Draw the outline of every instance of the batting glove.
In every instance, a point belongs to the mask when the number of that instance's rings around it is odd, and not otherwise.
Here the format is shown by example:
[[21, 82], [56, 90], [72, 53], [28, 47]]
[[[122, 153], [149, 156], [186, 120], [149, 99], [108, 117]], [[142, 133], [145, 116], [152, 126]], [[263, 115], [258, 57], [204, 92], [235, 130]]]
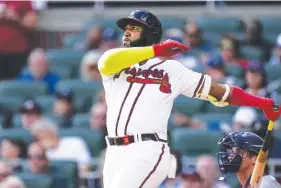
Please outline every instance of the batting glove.
[[182, 52], [190, 50], [189, 49], [189, 47], [176, 41], [172, 40], [166, 40], [166, 41], [160, 44], [155, 44], [152, 46], [154, 50], [154, 55], [157, 56], [166, 57], [170, 57]]
[[279, 119], [281, 114], [280, 105], [279, 106], [279, 110], [275, 111], [274, 110], [273, 108], [274, 102], [272, 99], [266, 98], [265, 97], [266, 102], [264, 103], [268, 104], [262, 108], [264, 109], [262, 109], [264, 113], [266, 118], [272, 121], [275, 121]]

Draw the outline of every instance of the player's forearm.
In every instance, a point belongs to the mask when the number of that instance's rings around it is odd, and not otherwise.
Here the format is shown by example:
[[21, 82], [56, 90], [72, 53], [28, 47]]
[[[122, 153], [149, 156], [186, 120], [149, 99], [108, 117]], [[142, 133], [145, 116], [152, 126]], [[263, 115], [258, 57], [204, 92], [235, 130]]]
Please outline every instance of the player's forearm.
[[267, 98], [261, 97], [256, 96], [246, 92], [240, 88], [233, 85], [231, 95], [229, 98], [229, 101], [231, 105], [240, 106], [246, 106], [257, 107], [261, 109], [264, 109], [271, 108], [272, 102], [272, 101]]
[[144, 47], [124, 48], [119, 48], [108, 51], [102, 56], [99, 62], [99, 68], [100, 72], [106, 75], [108, 75], [120, 72], [123, 69], [129, 67], [142, 61], [150, 58], [154, 57], [154, 52], [153, 47], [149, 46], [150, 47]]

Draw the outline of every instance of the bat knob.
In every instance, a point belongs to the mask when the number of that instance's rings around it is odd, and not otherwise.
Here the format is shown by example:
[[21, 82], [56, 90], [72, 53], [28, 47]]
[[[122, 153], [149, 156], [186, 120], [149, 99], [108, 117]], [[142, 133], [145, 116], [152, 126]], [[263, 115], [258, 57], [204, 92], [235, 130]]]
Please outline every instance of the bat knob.
[[280, 108], [279, 105], [275, 104], [273, 106], [273, 111], [275, 111], [275, 112], [279, 111]]

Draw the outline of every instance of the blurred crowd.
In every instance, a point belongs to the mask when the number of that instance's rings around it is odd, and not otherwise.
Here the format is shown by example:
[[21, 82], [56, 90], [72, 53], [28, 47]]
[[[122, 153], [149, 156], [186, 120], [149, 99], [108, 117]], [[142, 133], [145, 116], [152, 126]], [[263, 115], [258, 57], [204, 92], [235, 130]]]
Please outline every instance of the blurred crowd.
[[[31, 141], [27, 142], [15, 136], [1, 136], [0, 151], [0, 187], [25, 187], [24, 182], [20, 178], [27, 174], [44, 175], [51, 177], [56, 187], [67, 187], [68, 175], [64, 175], [52, 161], [75, 161], [78, 171], [74, 179], [87, 177], [87, 173], [96, 170], [93, 161], [93, 156], [103, 158], [103, 152], [94, 154], [86, 138], [75, 135], [76, 128], [82, 128], [93, 136], [97, 132], [101, 134], [101, 150], [105, 148], [104, 137], [106, 133], [106, 108], [105, 95], [101, 86], [96, 95], [81, 102], [77, 98], [77, 92], [70, 88], [61, 88], [57, 86], [66, 79], [57, 70], [52, 68], [48, 58], [49, 49], [40, 48], [38, 37], [38, 13], [29, 1], [0, 1], [0, 78], [3, 84], [8, 81], [31, 83], [40, 81], [46, 84], [48, 89], [48, 96], [42, 96], [42, 100], [32, 97], [25, 98], [16, 111], [10, 110], [0, 103], [1, 124], [2, 132], [19, 128], [31, 135]], [[270, 77], [267, 66], [281, 67], [281, 33], [274, 42], [267, 40], [264, 36], [262, 23], [258, 19], [254, 19], [245, 24], [245, 29], [242, 38], [232, 33], [222, 33], [216, 44], [206, 37], [202, 28], [195, 23], [188, 23], [179, 28], [170, 28], [165, 30], [163, 40], [171, 39], [179, 41], [190, 46], [190, 52], [173, 57], [191, 69], [208, 74], [214, 79], [220, 82], [240, 86], [250, 93], [264, 97], [271, 97], [280, 102], [280, 90], [281, 81]], [[72, 47], [73, 53], [85, 52], [75, 70], [76, 74], [70, 77], [83, 83], [101, 83], [101, 76], [97, 67], [97, 63], [103, 52], [120, 45], [120, 30], [102, 25], [91, 25], [82, 39], [75, 41]], [[198, 157], [194, 166], [181, 164], [181, 153], [174, 152], [178, 159], [178, 174], [176, 180], [166, 180], [160, 188], [194, 188], [229, 187], [229, 185], [217, 181], [219, 176], [219, 169], [215, 158], [211, 155], [203, 155]], [[243, 107], [235, 110], [230, 122], [220, 122], [217, 131], [228, 133], [232, 131], [252, 131], [264, 137], [266, 129], [267, 121], [257, 109]], [[169, 129], [184, 127], [188, 129], [199, 129], [208, 130], [210, 125], [203, 120], [196, 120], [190, 115], [174, 108], [169, 124]], [[251, 58], [241, 51], [245, 47], [258, 49], [263, 53], [259, 58]], [[69, 130], [74, 129], [74, 134], [61, 135], [61, 130]], [[275, 156], [281, 157], [280, 152], [272, 151]], [[98, 169], [100, 174], [102, 165]], [[200, 111], [204, 112], [204, 106]]]

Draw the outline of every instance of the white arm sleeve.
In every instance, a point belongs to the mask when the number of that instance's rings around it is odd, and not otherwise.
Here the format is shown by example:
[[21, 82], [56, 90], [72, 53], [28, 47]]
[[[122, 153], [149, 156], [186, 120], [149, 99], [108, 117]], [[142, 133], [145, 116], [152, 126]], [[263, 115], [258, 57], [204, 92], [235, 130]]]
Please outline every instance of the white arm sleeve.
[[281, 188], [281, 186], [273, 176], [267, 175], [265, 176], [263, 176], [261, 180], [259, 188]]

